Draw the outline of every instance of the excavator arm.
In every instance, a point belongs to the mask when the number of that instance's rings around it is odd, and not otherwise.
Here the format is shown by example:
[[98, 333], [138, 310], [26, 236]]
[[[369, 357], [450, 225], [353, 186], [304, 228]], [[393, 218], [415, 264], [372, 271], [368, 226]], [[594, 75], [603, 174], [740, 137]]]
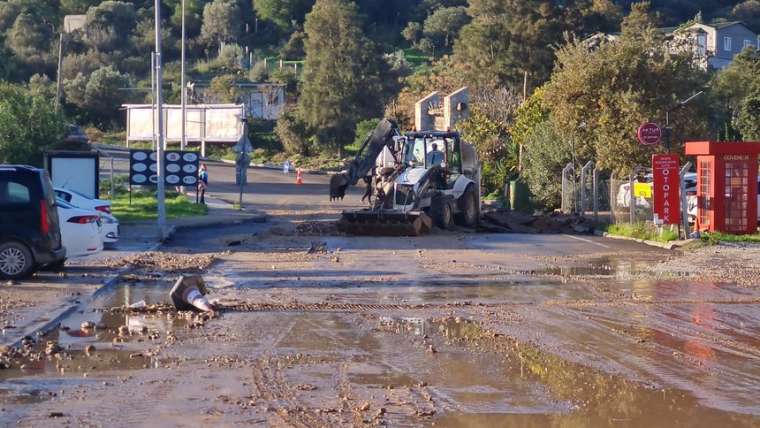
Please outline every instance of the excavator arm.
[[400, 136], [400, 132], [396, 123], [389, 119], [383, 119], [363, 143], [359, 151], [346, 170], [338, 174], [333, 175], [330, 180], [330, 200], [343, 199], [349, 186], [354, 185], [362, 178], [366, 176], [375, 164], [377, 158], [385, 147], [389, 148], [391, 152], [395, 152], [394, 137]]

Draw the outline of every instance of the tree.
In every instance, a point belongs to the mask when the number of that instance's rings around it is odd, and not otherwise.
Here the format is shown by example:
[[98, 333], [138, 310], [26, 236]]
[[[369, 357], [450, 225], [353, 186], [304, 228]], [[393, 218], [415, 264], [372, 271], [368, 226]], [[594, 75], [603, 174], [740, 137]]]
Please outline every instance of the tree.
[[330, 145], [340, 150], [354, 139], [355, 125], [360, 119], [380, 116], [387, 94], [380, 78], [381, 72], [387, 66], [373, 44], [363, 35], [356, 5], [345, 0], [318, 0], [306, 18], [305, 27], [306, 38], [305, 49], [306, 53], [301, 96], [298, 101], [298, 113], [322, 145]]
[[760, 141], [760, 84], [755, 84], [750, 93], [743, 101], [740, 107], [736, 123], [738, 129], [741, 133], [744, 140], [751, 141]]
[[[715, 102], [722, 107], [720, 120], [722, 121], [726, 129], [725, 139], [749, 138], [744, 131], [750, 129], [749, 135], [755, 135], [749, 122], [752, 117], [751, 113], [753, 103], [749, 100], [755, 96], [754, 92], [760, 85], [760, 52], [755, 49], [744, 49], [729, 66], [718, 72], [713, 82], [711, 95], [715, 98]], [[735, 135], [738, 130], [742, 135]]]
[[222, 103], [234, 103], [238, 101], [239, 95], [239, 90], [237, 84], [237, 78], [235, 75], [227, 74], [226, 75], [218, 76], [212, 79], [209, 88], [217, 102]]
[[[185, 14], [186, 34], [189, 39], [200, 34], [203, 21], [203, 15], [205, 0], [185, 0]], [[170, 20], [176, 31], [175, 34], [181, 34], [182, 16], [182, 0], [173, 0], [165, 2], [173, 9]]]
[[309, 151], [308, 137], [305, 123], [292, 111], [285, 111], [276, 122], [275, 133], [281, 142], [286, 152], [291, 154], [308, 155]]
[[13, 25], [8, 32], [6, 42], [9, 48], [20, 58], [36, 57], [47, 54], [50, 47], [52, 32], [51, 28], [40, 21], [33, 14], [26, 12], [18, 14]]
[[528, 136], [523, 153], [524, 159], [523, 171], [522, 175], [525, 179], [531, 192], [533, 201], [544, 208], [551, 209], [559, 207], [561, 203], [562, 185], [561, 175], [564, 167], [570, 162], [574, 161], [574, 154], [575, 142], [555, 130], [553, 124], [549, 119], [537, 124]]
[[402, 32], [402, 37], [413, 45], [417, 44], [420, 40], [423, 34], [422, 24], [418, 22], [409, 22]]
[[257, 15], [264, 19], [270, 20], [283, 30], [290, 30], [295, 26], [297, 27], [303, 24], [306, 15], [311, 9], [314, 4], [314, 0], [253, 0], [253, 4]]
[[[662, 37], [644, 4], [637, 4], [623, 23], [623, 33], [617, 41], [603, 43], [595, 50], [591, 51], [584, 41], [571, 40], [558, 51], [555, 71], [545, 88], [544, 101], [549, 108], [554, 130], [565, 140], [578, 142], [574, 147], [574, 161], [580, 164], [593, 159], [599, 167], [621, 173], [629, 173], [635, 164], [648, 164], [653, 149], [640, 146], [636, 140], [636, 129], [641, 123], [649, 121], [664, 122], [666, 111], [675, 109], [678, 100], [686, 99], [703, 88], [707, 81], [707, 75], [698, 68], [689, 53], [671, 53], [664, 49]], [[693, 138], [705, 138], [709, 129], [709, 106], [701, 97], [670, 114], [675, 142]]]
[[241, 37], [243, 33], [243, 27], [242, 10], [237, 0], [214, 0], [213, 2], [206, 5], [203, 11], [203, 24], [201, 30], [201, 38], [208, 44], [214, 46], [218, 46], [224, 43], [230, 43], [237, 42]]
[[98, 50], [108, 52], [118, 49], [122, 49], [129, 44], [129, 39], [135, 27], [137, 18], [134, 7], [131, 3], [116, 1], [104, 1], [97, 6], [89, 9], [86, 14], [85, 33], [85, 41], [89, 43], [91, 47]]
[[121, 89], [128, 85], [128, 78], [109, 65], [96, 70], [88, 77], [80, 73], [73, 79], [65, 82], [66, 101], [82, 109], [89, 115], [89, 119], [97, 121], [103, 124], [108, 124], [119, 116], [119, 109], [125, 98], [125, 92]]
[[461, 7], [448, 7], [438, 9], [429, 16], [424, 22], [423, 30], [425, 37], [430, 38], [434, 45], [441, 50], [448, 50], [452, 45], [456, 36], [459, 32], [461, 28], [469, 22], [469, 17], [466, 12], [466, 8]]
[[743, 22], [755, 32], [760, 32], [760, 0], [747, 0], [735, 6], [732, 11], [732, 15], [738, 20]]
[[6, 83], [0, 83], [0, 163], [42, 165], [44, 150], [56, 145], [61, 141], [65, 134], [66, 122], [61, 113], [56, 112], [50, 99], [31, 94], [23, 87]]
[[60, 6], [61, 10], [65, 15], [74, 14], [83, 14], [87, 12], [89, 8], [97, 5], [101, 2], [98, 0], [60, 0]]
[[485, 84], [497, 86], [518, 84], [522, 81], [524, 73], [529, 73], [534, 82], [544, 82], [552, 70], [555, 58], [554, 47], [563, 41], [563, 35], [567, 32], [585, 35], [610, 26], [605, 22], [614, 20], [615, 16], [602, 15], [616, 9], [598, 5], [610, 3], [603, 0], [581, 0], [573, 2], [549, 2], [542, 0], [470, 0], [468, 11], [473, 20], [463, 27], [454, 46], [454, 56], [456, 64], [463, 72], [469, 81], [477, 85]]

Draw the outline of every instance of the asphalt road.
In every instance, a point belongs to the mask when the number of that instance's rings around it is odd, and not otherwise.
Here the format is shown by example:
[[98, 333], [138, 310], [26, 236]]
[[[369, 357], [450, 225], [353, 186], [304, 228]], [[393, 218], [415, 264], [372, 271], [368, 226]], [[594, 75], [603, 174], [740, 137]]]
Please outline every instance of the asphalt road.
[[[248, 169], [248, 182], [243, 191], [243, 207], [254, 209], [281, 216], [296, 215], [313, 217], [318, 216], [333, 217], [344, 209], [362, 207], [361, 198], [363, 187], [352, 187], [343, 201], [330, 202], [329, 197], [329, 176], [322, 174], [303, 174], [303, 184], [295, 185], [296, 175], [292, 170], [288, 175], [279, 170], [255, 167]], [[239, 187], [235, 183], [235, 166], [221, 162], [207, 161], [209, 176], [209, 185], [207, 196], [224, 200], [236, 204], [239, 199]], [[110, 161], [107, 156], [114, 155], [114, 174], [119, 175], [126, 175], [128, 171], [128, 163], [125, 151], [101, 146], [101, 151], [105, 154], [101, 158], [101, 178], [107, 178], [110, 174]]]

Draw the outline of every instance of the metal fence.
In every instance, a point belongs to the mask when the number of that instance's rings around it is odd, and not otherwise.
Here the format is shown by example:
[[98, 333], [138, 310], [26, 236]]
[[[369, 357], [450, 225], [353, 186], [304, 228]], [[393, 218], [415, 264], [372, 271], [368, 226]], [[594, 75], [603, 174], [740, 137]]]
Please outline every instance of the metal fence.
[[593, 217], [598, 220], [603, 220], [609, 216], [610, 208], [609, 186], [610, 180], [608, 175], [596, 168], [594, 161], [590, 161], [577, 170], [571, 162], [563, 169], [562, 178], [562, 188], [561, 211], [565, 213], [573, 213]]

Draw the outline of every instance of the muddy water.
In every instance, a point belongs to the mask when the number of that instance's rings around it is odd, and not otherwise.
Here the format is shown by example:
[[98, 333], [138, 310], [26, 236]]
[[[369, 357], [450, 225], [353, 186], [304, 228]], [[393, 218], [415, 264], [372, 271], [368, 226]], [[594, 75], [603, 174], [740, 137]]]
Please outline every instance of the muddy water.
[[572, 403], [571, 409], [563, 412], [511, 412], [521, 414], [506, 414], [494, 412], [449, 412], [436, 420], [436, 426], [464, 426], [479, 427], [502, 426], [688, 426], [753, 426], [760, 423], [760, 418], [712, 409], [699, 404], [696, 398], [680, 390], [651, 388], [618, 376], [611, 376], [542, 352], [530, 344], [520, 343], [501, 337], [493, 338], [493, 333], [483, 330], [479, 324], [464, 320], [450, 319], [430, 321], [414, 320], [415, 328], [409, 328], [408, 320], [401, 320], [400, 325], [407, 325], [406, 332], [420, 336], [437, 330], [450, 343], [469, 348], [474, 346], [482, 352], [506, 357], [501, 363], [502, 375], [510, 379], [521, 379], [537, 381], [545, 387], [555, 400], [566, 400]]

